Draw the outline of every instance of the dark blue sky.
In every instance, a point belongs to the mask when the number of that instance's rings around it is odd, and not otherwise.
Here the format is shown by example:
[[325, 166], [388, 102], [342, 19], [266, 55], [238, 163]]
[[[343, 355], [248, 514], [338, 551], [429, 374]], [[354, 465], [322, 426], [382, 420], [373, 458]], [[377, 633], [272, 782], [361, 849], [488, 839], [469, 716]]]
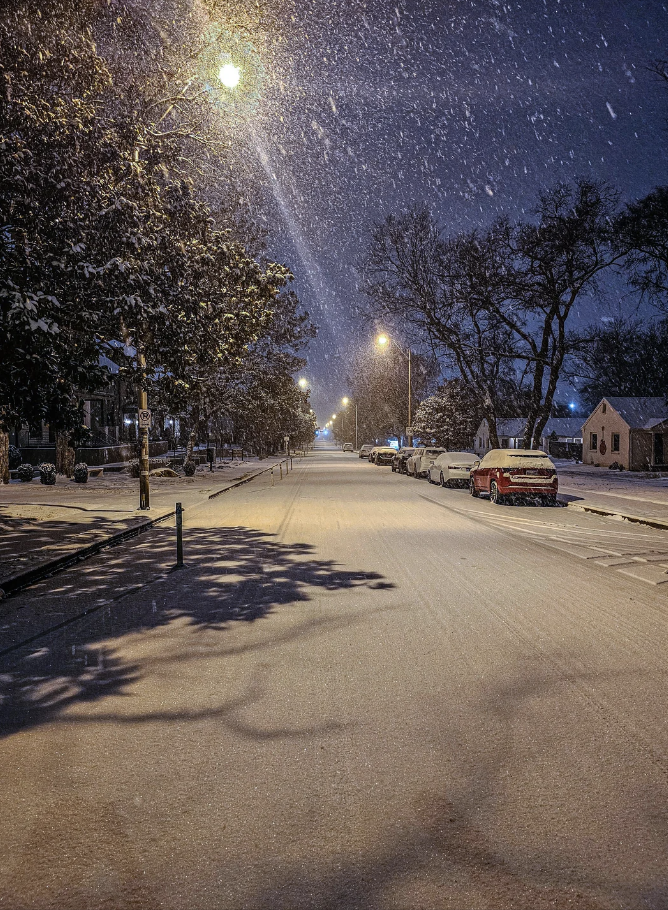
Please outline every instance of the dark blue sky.
[[[667, 183], [666, 116], [668, 112], [668, 87], [646, 69], [654, 60], [668, 56], [668, 5], [654, 0], [524, 0], [507, 4], [496, 0], [412, 0], [398, 4], [356, 0], [302, 0], [266, 9], [264, 54], [270, 54], [270, 84], [254, 125], [255, 152], [263, 161], [262, 177], [275, 200], [280, 228], [271, 243], [273, 254], [287, 261], [298, 275], [297, 290], [321, 330], [310, 350], [307, 375], [312, 382], [314, 407], [321, 421], [329, 417], [346, 391], [345, 368], [351, 345], [364, 342], [354, 310], [359, 301], [355, 264], [373, 221], [413, 203], [428, 204], [449, 233], [488, 223], [499, 214], [519, 215], [532, 207], [541, 188], [580, 176], [603, 178], [619, 188], [625, 200], [641, 196], [657, 184]], [[586, 323], [618, 308], [616, 293], [608, 302], [586, 305], [577, 316]]]

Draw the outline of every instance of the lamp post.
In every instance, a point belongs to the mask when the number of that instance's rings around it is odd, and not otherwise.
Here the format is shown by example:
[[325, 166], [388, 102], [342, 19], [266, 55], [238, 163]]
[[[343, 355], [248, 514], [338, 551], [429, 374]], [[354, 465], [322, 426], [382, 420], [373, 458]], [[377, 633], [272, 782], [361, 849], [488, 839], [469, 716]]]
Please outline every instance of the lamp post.
[[[409, 346], [405, 351], [396, 341], [393, 341], [394, 346], [398, 349], [403, 356], [407, 358], [408, 368], [408, 424], [407, 428], [412, 430], [411, 423], [411, 409], [412, 401], [411, 378], [411, 350]], [[391, 342], [390, 337], [383, 333], [376, 338], [376, 344], [382, 350], [388, 349]], [[408, 445], [412, 446], [413, 437], [411, 432], [407, 437]]]
[[[358, 407], [355, 401], [355, 450], [358, 450]], [[341, 402], [343, 407], [347, 408], [351, 400], [347, 397], [344, 397]]]

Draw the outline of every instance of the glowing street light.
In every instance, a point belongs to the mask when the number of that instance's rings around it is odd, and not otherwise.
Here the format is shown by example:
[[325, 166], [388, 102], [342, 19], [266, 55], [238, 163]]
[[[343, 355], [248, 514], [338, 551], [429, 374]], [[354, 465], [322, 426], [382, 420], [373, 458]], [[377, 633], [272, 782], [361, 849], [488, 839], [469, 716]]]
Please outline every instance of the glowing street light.
[[241, 71], [240, 68], [231, 63], [227, 63], [220, 68], [218, 77], [221, 83], [228, 89], [234, 89], [239, 84]]
[[308, 381], [305, 377], [301, 377], [298, 381], [298, 385], [303, 389], [306, 389], [308, 386]]
[[389, 340], [388, 336], [384, 334], [380, 334], [376, 340], [377, 345], [381, 347], [381, 348], [385, 347], [389, 345]]
[[333, 414], [331, 420], [332, 418], [332, 421], [336, 419], [337, 415], [335, 414]]
[[341, 402], [344, 407], [347, 407], [349, 400], [347, 397], [344, 397]]

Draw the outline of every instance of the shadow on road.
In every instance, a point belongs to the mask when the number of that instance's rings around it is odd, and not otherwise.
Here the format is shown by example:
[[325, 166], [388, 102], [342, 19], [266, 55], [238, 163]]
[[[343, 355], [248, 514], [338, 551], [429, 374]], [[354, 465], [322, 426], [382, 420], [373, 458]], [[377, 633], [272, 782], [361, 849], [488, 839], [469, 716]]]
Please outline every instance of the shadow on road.
[[[96, 701], [106, 696], [121, 694], [142, 676], [142, 665], [125, 663], [116, 656], [108, 640], [185, 621], [199, 629], [223, 632], [235, 623], [253, 623], [270, 615], [280, 606], [309, 601], [316, 590], [336, 591], [362, 587], [381, 592], [394, 586], [377, 573], [347, 571], [332, 561], [314, 558], [311, 544], [281, 544], [265, 532], [244, 527], [217, 529], [188, 529], [186, 567], [173, 570], [173, 529], [159, 528], [151, 535], [150, 545], [134, 547], [120, 560], [114, 550], [86, 565], [87, 575], [80, 566], [49, 581], [43, 594], [24, 595], [19, 609], [3, 618], [0, 638], [0, 734], [4, 736], [54, 719], [62, 710], [73, 703]], [[316, 634], [355, 620], [325, 615], [317, 617], [278, 638]], [[266, 641], [257, 641], [260, 648], [269, 646]], [[215, 655], [225, 657], [225, 651], [218, 650]], [[229, 653], [240, 653], [237, 645]]]

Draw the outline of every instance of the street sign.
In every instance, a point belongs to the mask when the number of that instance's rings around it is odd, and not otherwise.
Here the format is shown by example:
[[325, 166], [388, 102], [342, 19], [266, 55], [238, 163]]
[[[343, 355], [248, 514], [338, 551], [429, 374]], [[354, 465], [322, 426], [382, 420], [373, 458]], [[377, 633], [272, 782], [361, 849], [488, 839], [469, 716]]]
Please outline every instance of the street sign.
[[285, 435], [284, 438], [284, 442], [287, 443], [289, 442], [290, 438], [290, 436], [289, 435]]
[[412, 436], [414, 435], [414, 431], [413, 427], [406, 427], [406, 436]]
[[148, 409], [140, 409], [138, 412], [138, 423], [140, 428], [151, 428], [151, 411]]

